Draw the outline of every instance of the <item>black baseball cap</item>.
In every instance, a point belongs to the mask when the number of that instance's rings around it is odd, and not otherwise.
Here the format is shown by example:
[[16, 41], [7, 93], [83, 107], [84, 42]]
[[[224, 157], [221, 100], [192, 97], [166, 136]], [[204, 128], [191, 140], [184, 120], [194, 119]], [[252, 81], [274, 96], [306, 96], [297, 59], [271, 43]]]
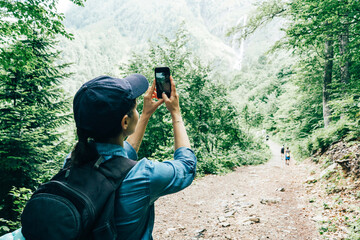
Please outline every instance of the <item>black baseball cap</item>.
[[148, 80], [142, 74], [133, 74], [122, 79], [115, 78], [107, 76], [101, 76], [84, 83], [77, 92], [74, 98], [73, 104], [74, 118], [78, 129], [84, 130], [91, 134], [91, 137], [114, 137], [114, 134], [118, 134], [118, 130], [120, 126], [123, 116], [129, 112], [134, 100], [145, 92], [149, 86]]

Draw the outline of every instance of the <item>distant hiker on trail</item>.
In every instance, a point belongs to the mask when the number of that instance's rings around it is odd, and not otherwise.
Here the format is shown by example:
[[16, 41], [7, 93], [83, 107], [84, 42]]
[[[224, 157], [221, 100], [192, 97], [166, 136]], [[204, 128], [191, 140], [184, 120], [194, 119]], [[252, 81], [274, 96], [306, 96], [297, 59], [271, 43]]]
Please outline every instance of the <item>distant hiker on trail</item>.
[[287, 147], [285, 153], [285, 164], [288, 165], [289, 165], [290, 161], [290, 152], [289, 147]]
[[266, 141], [270, 140], [269, 139], [269, 135], [266, 135]]
[[[169, 99], [164, 92], [161, 99], [157, 101], [153, 99], [155, 88], [155, 80], [150, 88], [147, 78], [139, 74], [134, 74], [122, 79], [105, 76], [99, 77], [85, 83], [75, 95], [73, 109], [77, 129], [78, 141], [65, 165], [64, 179], [76, 179], [75, 172], [86, 176], [98, 171], [110, 174], [112, 178], [120, 178], [113, 169], [128, 162], [133, 162], [120, 186], [106, 202], [114, 202], [101, 208], [96, 206], [92, 209], [114, 209], [106, 212], [111, 216], [105, 232], [102, 228], [96, 229], [89, 229], [88, 233], [81, 232], [75, 239], [90, 239], [100, 240], [114, 239], [145, 240], [152, 239], [155, 218], [154, 203], [159, 197], [177, 192], [185, 188], [191, 184], [195, 176], [197, 159], [190, 147], [190, 142], [182, 118], [179, 103], [179, 96], [176, 91], [174, 80], [170, 76], [171, 88], [171, 94]], [[138, 160], [137, 154], [143, 138], [147, 124], [151, 116], [163, 102], [171, 115], [174, 135], [174, 160], [161, 162], [151, 161], [145, 158], [136, 162], [132, 160]], [[29, 220], [28, 226], [36, 226], [25, 229], [23, 224], [22, 233], [26, 239], [61, 239], [59, 234], [48, 229], [56, 229], [64, 235], [67, 240], [74, 239], [63, 233], [70, 232], [62, 227], [75, 228], [72, 224], [73, 218], [64, 219], [46, 215], [47, 209], [43, 210], [41, 203], [39, 207], [42, 212], [39, 218], [29, 214], [21, 217]], [[103, 192], [101, 188], [106, 180], [103, 176], [104, 182], [95, 182], [92, 191], [98, 193], [97, 197], [101, 198]], [[142, 95], [145, 91], [143, 109], [140, 118], [138, 113], [136, 99]], [[95, 181], [88, 178], [78, 179], [77, 184]], [[59, 217], [63, 213], [57, 213], [55, 208], [50, 211]], [[75, 190], [70, 188], [69, 195], [74, 195]], [[59, 219], [66, 223], [59, 226]], [[94, 223], [101, 221], [98, 216]], [[101, 218], [107, 213], [99, 213]], [[43, 224], [35, 224], [40, 219]], [[90, 221], [88, 215], [84, 222]], [[69, 204], [65, 200], [63, 205]], [[77, 234], [73, 230], [71, 234]]]
[[284, 152], [285, 148], [284, 150], [284, 145], [282, 145], [281, 150], [281, 160], [285, 159], [284, 158]]

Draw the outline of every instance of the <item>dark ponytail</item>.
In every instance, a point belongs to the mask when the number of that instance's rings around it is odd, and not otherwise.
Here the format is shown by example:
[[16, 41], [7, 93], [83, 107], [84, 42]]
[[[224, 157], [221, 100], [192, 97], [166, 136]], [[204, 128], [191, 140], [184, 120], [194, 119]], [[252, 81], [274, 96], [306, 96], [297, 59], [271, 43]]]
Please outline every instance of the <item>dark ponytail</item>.
[[94, 141], [90, 138], [90, 134], [86, 131], [82, 129], [77, 129], [78, 141], [74, 148], [74, 149], [71, 155], [71, 163], [74, 165], [82, 165], [88, 162], [94, 161], [98, 159], [99, 155], [96, 149], [96, 147]]
[[[95, 142], [107, 142], [109, 138], [117, 137], [122, 131], [121, 123], [119, 122], [110, 133], [108, 133], [104, 136], [100, 136], [104, 133], [90, 133], [90, 132], [80, 128], [77, 128], [78, 141], [73, 150], [71, 156], [71, 164], [76, 165], [80, 165], [97, 160], [99, 158], [99, 154], [97, 151]], [[126, 107], [129, 109], [126, 114], [130, 117], [133, 117], [134, 112], [136, 104], [136, 99], [128, 102]], [[126, 115], [120, 115], [120, 119], [124, 119], [122, 118]]]

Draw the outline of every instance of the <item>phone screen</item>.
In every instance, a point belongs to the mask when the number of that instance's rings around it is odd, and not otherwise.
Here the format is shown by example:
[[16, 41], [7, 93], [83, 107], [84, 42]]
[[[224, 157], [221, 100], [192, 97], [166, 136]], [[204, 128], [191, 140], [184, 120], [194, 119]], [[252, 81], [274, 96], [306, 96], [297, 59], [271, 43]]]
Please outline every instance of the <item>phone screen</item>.
[[171, 93], [170, 74], [170, 69], [167, 67], [158, 67], [156, 68], [155, 69], [155, 74], [156, 84], [157, 96], [159, 99], [162, 98], [162, 93], [164, 92], [169, 98]]

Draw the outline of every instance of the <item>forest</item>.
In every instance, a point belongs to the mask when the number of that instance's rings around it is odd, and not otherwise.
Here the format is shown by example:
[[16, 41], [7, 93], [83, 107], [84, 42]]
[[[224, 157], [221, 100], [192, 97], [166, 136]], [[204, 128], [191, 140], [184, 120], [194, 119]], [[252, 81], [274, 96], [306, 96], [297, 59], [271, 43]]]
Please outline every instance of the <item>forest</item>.
[[[77, 88], [94, 74], [116, 74], [123, 77], [133, 73], [141, 73], [152, 83], [155, 66], [168, 66], [176, 82], [185, 125], [198, 161], [197, 177], [213, 174], [225, 174], [240, 166], [261, 164], [270, 159], [270, 152], [261, 133], [265, 131], [276, 142], [290, 146], [295, 157], [299, 161], [325, 151], [339, 141], [357, 143], [360, 139], [360, 3], [356, 0], [285, 0], [243, 1], [242, 7], [252, 6], [244, 21], [238, 21], [244, 12], [234, 13], [234, 19], [222, 26], [217, 25], [209, 32], [199, 31], [207, 41], [199, 39], [186, 18], [169, 21], [168, 34], [158, 34], [154, 37], [138, 26], [149, 27], [146, 18], [134, 22], [135, 28], [118, 22], [112, 26], [107, 18], [106, 24], [117, 29], [113, 36], [120, 38], [118, 44], [107, 40], [109, 32], [99, 34], [96, 39], [86, 27], [97, 23], [96, 14], [88, 12], [87, 5], [96, 4], [93, 0], [70, 0], [77, 10], [66, 14], [58, 12], [58, 0], [0, 0], [0, 186], [0, 236], [20, 227], [20, 215], [27, 201], [38, 185], [49, 180], [61, 168], [65, 157], [72, 149], [76, 142], [72, 108], [73, 95]], [[150, 119], [138, 157], [161, 161], [172, 158], [173, 144], [171, 117], [163, 106]], [[229, 46], [251, 45], [248, 39], [255, 41], [268, 33], [270, 28], [271, 45], [260, 54], [254, 45], [242, 60], [242, 68], [228, 67], [234, 58]], [[210, 17], [219, 1], [204, 2], [184, 1], [194, 9], [198, 8], [211, 27], [217, 20]], [[360, 176], [359, 165], [360, 159], [355, 157], [352, 171], [356, 179]], [[105, 45], [94, 46], [95, 51], [88, 50], [100, 40], [116, 47], [101, 50]], [[352, 231], [355, 240], [360, 232], [360, 221]], [[71, 28], [66, 27], [67, 16], [75, 20]], [[119, 49], [129, 43], [138, 46], [131, 49]], [[125, 38], [134, 31], [134, 39]], [[138, 109], [141, 115], [142, 103], [140, 99]], [[83, 9], [85, 15], [75, 14]], [[83, 42], [84, 46], [77, 44], [79, 39]], [[103, 27], [97, 25], [95, 31]]]

